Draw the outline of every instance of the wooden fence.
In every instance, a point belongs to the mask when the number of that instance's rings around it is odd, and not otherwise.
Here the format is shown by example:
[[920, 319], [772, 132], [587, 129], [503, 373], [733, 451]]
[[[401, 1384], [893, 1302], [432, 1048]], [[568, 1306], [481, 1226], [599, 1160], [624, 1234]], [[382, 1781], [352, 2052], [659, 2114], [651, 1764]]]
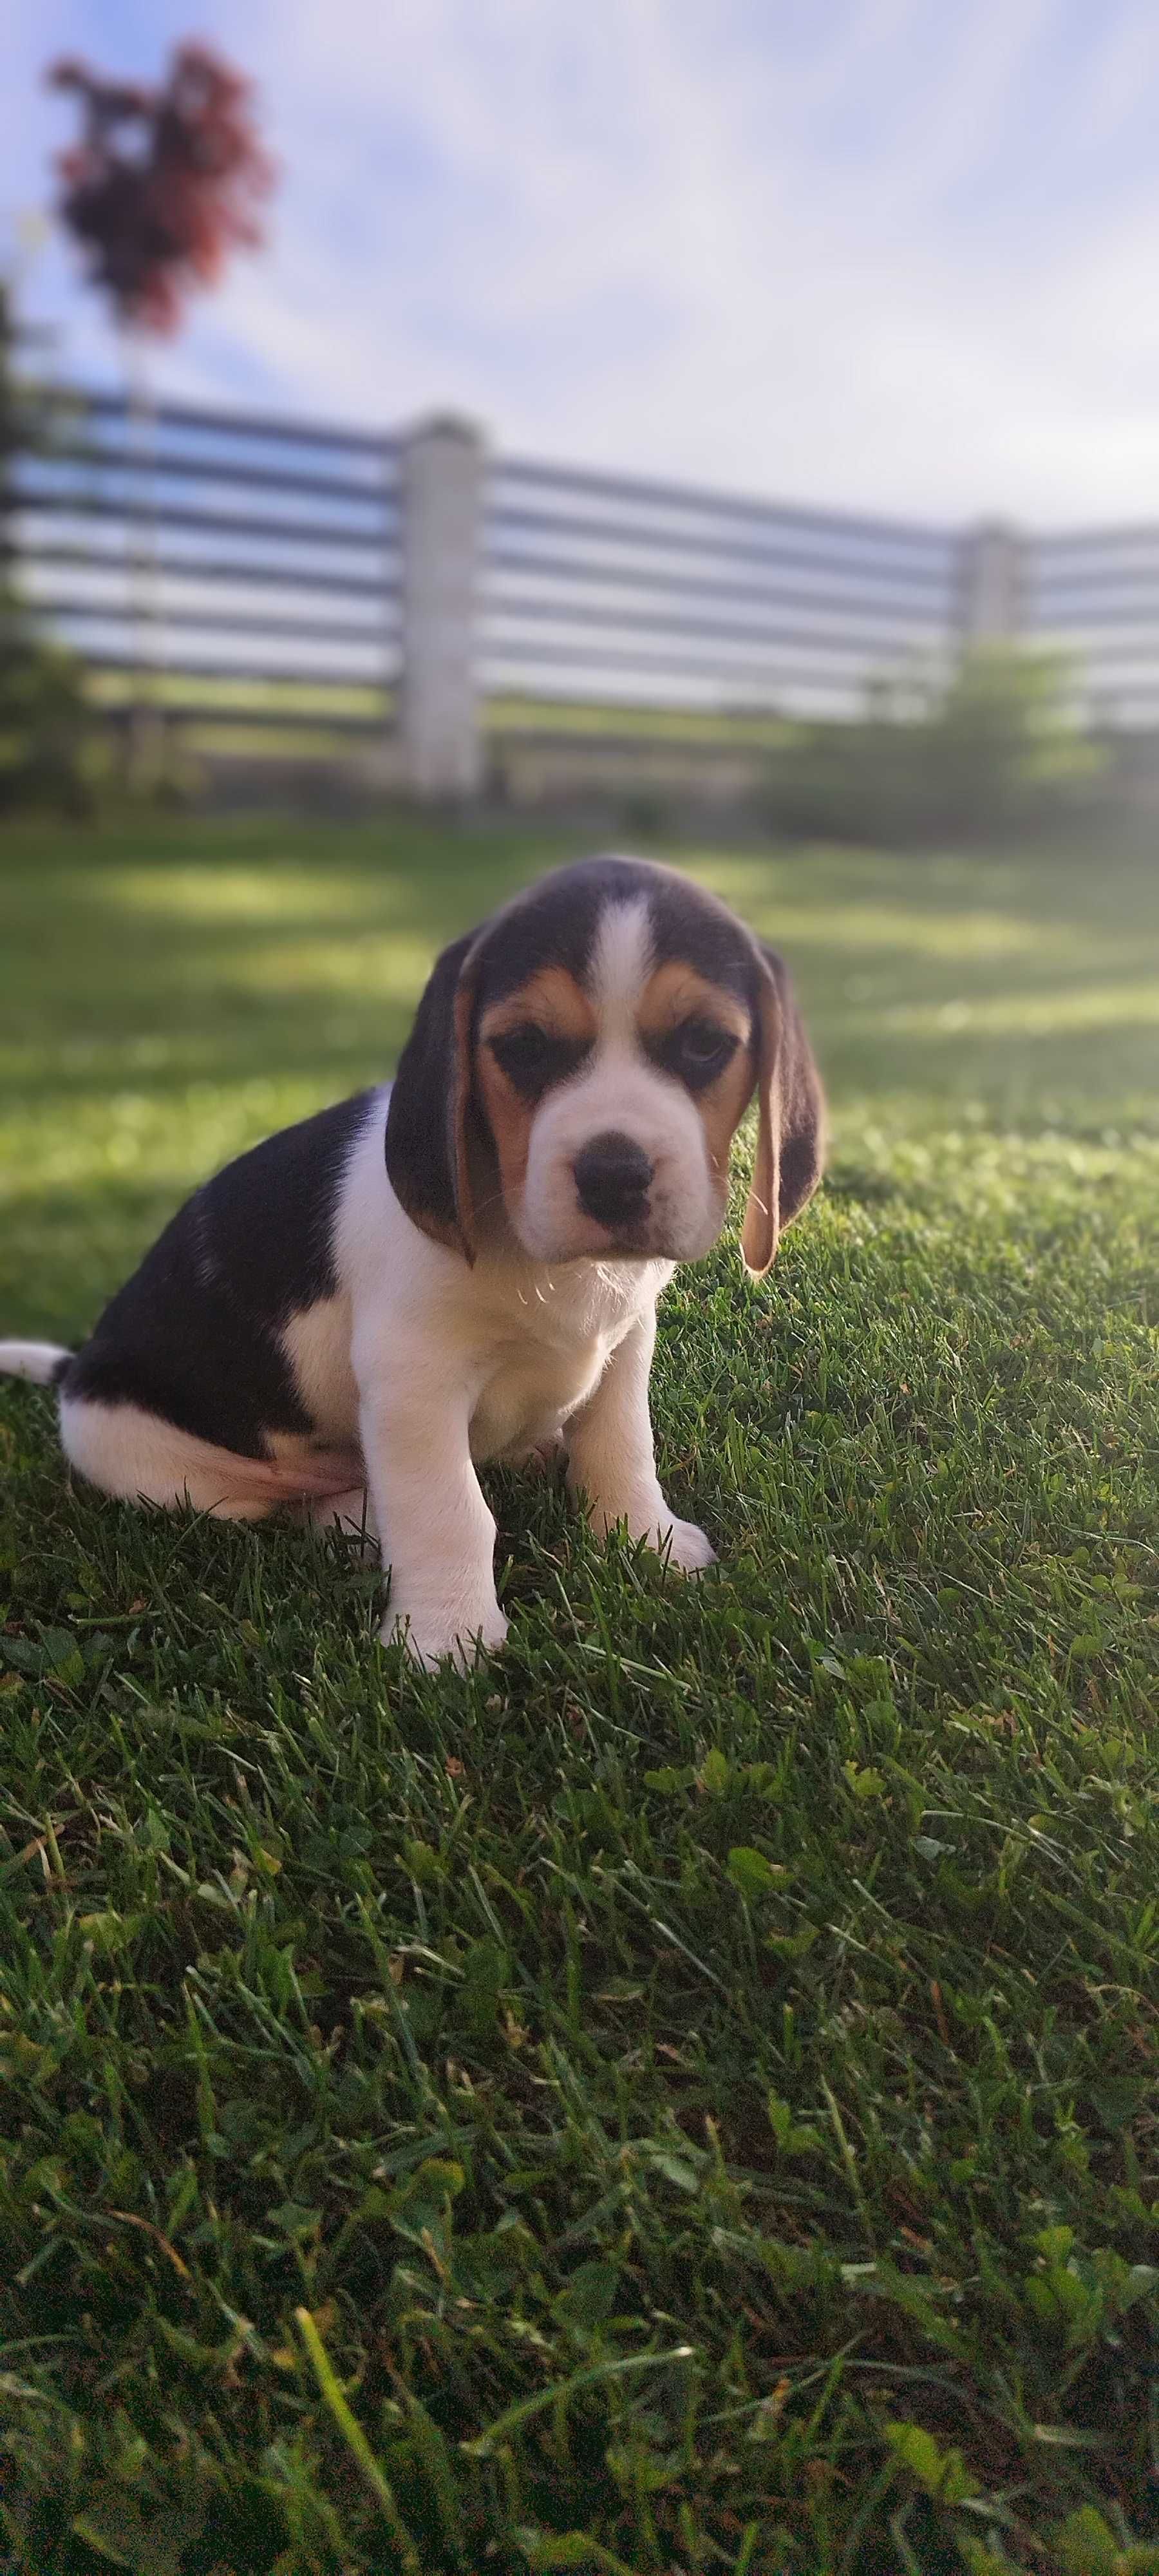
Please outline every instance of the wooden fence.
[[1074, 656], [1082, 703], [1091, 723], [1102, 728], [1131, 731], [1159, 726], [1159, 528], [1159, 524], [1110, 527], [1040, 537], [1024, 542], [1023, 631], [1059, 642]]
[[400, 664], [398, 442], [330, 427], [166, 405], [153, 421], [136, 419], [119, 396], [65, 396], [51, 449], [23, 460], [17, 478], [14, 541], [26, 594], [85, 659], [100, 703], [114, 711], [129, 700], [144, 628], [160, 702], [175, 722], [196, 722], [200, 739], [238, 736], [330, 752], [352, 736], [379, 737], [390, 719]]
[[154, 699], [207, 755], [367, 762], [379, 777], [431, 792], [467, 790], [497, 773], [514, 793], [551, 788], [598, 758], [626, 783], [657, 762], [732, 790], [787, 717], [851, 715], [874, 684], [947, 667], [969, 638], [1010, 634], [1071, 648], [1080, 702], [1099, 723], [1150, 725], [1159, 713], [1159, 526], [1034, 538], [996, 523], [968, 530], [736, 498], [673, 484], [489, 456], [473, 424], [435, 420], [404, 438], [172, 404], [143, 421], [115, 394], [65, 393], [51, 451], [20, 462], [11, 530], [26, 595], [86, 662], [93, 696], [113, 717], [131, 702], [146, 629]]
[[953, 533], [890, 521], [816, 513], [640, 480], [499, 460], [492, 471], [485, 515], [482, 662], [485, 689], [606, 704], [643, 699], [664, 709], [846, 712], [873, 673], [909, 655], [943, 651], [958, 615], [959, 549]]

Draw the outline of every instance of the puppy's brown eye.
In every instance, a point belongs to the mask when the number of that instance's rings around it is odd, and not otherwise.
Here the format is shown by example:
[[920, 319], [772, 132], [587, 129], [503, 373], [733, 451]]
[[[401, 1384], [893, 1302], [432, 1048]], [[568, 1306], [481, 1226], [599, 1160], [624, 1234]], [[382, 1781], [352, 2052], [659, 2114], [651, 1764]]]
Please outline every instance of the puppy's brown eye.
[[533, 1097], [574, 1070], [587, 1050], [583, 1043], [551, 1034], [529, 1021], [489, 1040], [490, 1051], [501, 1070], [518, 1091]]
[[666, 1068], [694, 1089], [706, 1086], [722, 1072], [735, 1053], [739, 1042], [735, 1035], [706, 1020], [690, 1019], [682, 1024], [665, 1039], [660, 1059]]
[[534, 1024], [529, 1023], [504, 1033], [490, 1042], [492, 1051], [501, 1068], [513, 1078], [538, 1071], [549, 1053], [550, 1043], [545, 1032]]

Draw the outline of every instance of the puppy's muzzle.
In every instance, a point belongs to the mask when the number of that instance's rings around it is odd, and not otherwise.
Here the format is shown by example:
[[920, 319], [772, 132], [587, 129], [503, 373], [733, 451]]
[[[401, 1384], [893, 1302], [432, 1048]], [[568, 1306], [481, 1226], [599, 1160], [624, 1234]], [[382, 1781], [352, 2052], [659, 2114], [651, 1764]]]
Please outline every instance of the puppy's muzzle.
[[585, 1214], [606, 1227], [616, 1229], [638, 1225], [647, 1214], [649, 1193], [655, 1169], [646, 1152], [628, 1136], [616, 1131], [606, 1131], [589, 1140], [574, 1160], [573, 1169], [579, 1203]]

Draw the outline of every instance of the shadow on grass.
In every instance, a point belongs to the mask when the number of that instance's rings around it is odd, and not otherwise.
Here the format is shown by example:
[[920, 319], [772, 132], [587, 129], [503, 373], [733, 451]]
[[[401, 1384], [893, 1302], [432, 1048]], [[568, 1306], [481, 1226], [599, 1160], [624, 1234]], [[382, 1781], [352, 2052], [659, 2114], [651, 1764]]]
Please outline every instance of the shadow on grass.
[[[190, 843], [188, 826], [153, 855], [116, 843], [103, 867], [47, 852], [21, 869], [9, 844], [4, 898], [8, 963], [0, 972], [8, 1063], [28, 1098], [48, 1103], [142, 1086], [152, 1094], [309, 1075], [323, 1095], [387, 1074], [406, 1034], [417, 993], [436, 950], [560, 853], [536, 836], [434, 837], [414, 825], [385, 841], [358, 831], [341, 836], [269, 824], [258, 832]], [[704, 855], [699, 871], [789, 954], [834, 1088], [868, 1094], [912, 1089], [997, 1102], [1040, 1087], [1082, 1095], [1148, 1088], [1159, 1021], [1159, 899], [1155, 871], [1128, 857], [1098, 868], [1075, 858], [915, 860], [814, 850], [765, 858]]]
[[[6, 1227], [0, 1262], [6, 1322], [77, 1327], [121, 1279], [183, 1194], [247, 1143], [326, 1101], [389, 1074], [407, 1032], [416, 996], [438, 947], [568, 850], [559, 838], [531, 830], [442, 828], [407, 817], [345, 829], [256, 817], [226, 825], [177, 820], [88, 837], [40, 831], [0, 835], [4, 952], [0, 965], [0, 1080], [4, 1085]], [[873, 1126], [913, 1138], [963, 1122], [978, 1133], [1086, 1138], [1155, 1133], [1159, 1122], [1159, 874], [1136, 854], [903, 857], [822, 849], [680, 855], [790, 956], [834, 1101], [836, 1191], [871, 1196], [899, 1188], [864, 1144]]]

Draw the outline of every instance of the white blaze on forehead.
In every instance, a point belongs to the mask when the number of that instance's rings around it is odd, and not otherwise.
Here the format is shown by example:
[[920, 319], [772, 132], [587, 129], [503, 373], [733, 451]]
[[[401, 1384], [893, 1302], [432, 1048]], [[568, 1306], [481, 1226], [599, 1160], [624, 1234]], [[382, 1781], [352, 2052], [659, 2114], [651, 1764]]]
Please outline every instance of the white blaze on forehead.
[[613, 897], [604, 905], [597, 924], [589, 974], [590, 991], [607, 1033], [625, 1031], [634, 1024], [635, 1010], [653, 964], [653, 938], [648, 897], [639, 895], [623, 900]]
[[584, 985], [598, 1018], [597, 1042], [570, 1077], [548, 1086], [531, 1120], [526, 1169], [515, 1229], [524, 1248], [536, 1260], [563, 1262], [598, 1256], [603, 1235], [578, 1202], [575, 1159], [592, 1139], [613, 1130], [638, 1145], [652, 1166], [647, 1235], [640, 1252], [670, 1259], [700, 1257], [717, 1237], [723, 1216], [722, 1187], [709, 1157], [706, 1129], [698, 1106], [680, 1084], [649, 1061], [639, 1030], [639, 1003], [657, 963], [650, 897], [635, 890], [609, 894], [599, 912]]

